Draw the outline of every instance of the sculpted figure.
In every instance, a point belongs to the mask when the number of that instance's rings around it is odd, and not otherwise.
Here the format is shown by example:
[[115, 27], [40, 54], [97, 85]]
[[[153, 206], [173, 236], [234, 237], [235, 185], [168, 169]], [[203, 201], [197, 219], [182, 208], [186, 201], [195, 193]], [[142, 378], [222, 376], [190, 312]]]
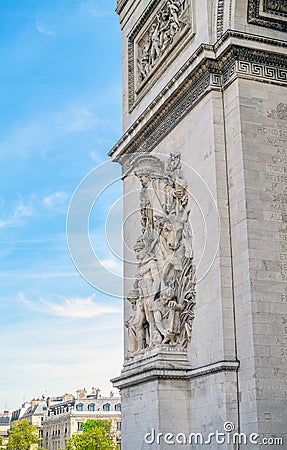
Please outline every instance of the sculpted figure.
[[179, 17], [181, 10], [181, 2], [178, 0], [169, 0], [167, 3], [167, 7], [170, 12], [173, 23], [176, 25], [177, 29], [179, 29], [180, 25], [179, 21]]
[[132, 290], [127, 298], [128, 301], [132, 304], [132, 308], [133, 314], [125, 324], [128, 329], [128, 348], [129, 356], [133, 356], [137, 352], [145, 348], [145, 331], [144, 327], [145, 319], [145, 315], [143, 303], [143, 299], [139, 295], [139, 290]]
[[134, 285], [135, 289], [138, 289], [140, 298], [142, 301], [146, 320], [148, 324], [148, 330], [149, 336], [146, 337], [147, 346], [151, 346], [155, 343], [159, 342], [160, 338], [155, 327], [154, 318], [152, 311], [154, 300], [156, 295], [160, 289], [160, 276], [157, 263], [154, 257], [149, 256], [146, 250], [144, 241], [142, 237], [140, 237], [137, 242], [134, 248], [137, 258], [139, 262], [136, 276], [136, 280]]
[[138, 60], [138, 64], [140, 75], [139, 77], [141, 82], [144, 79], [148, 73], [150, 69], [150, 54], [152, 41], [151, 38], [151, 34], [149, 34], [149, 36], [143, 47], [142, 52], [142, 57]]
[[160, 175], [154, 173], [147, 168], [143, 168], [135, 171], [135, 174], [141, 182], [143, 188], [141, 194], [141, 210], [144, 217], [151, 228], [154, 228], [154, 215], [163, 217], [173, 208], [175, 208], [175, 203], [176, 193], [174, 188]]
[[160, 11], [157, 16], [159, 22], [159, 26], [160, 44], [161, 53], [163, 53], [167, 45], [167, 36], [170, 35], [169, 30], [170, 32], [169, 15], [169, 11], [164, 9], [165, 10]]
[[161, 50], [160, 49], [160, 39], [159, 28], [160, 24], [158, 22], [157, 24], [153, 24], [151, 31], [151, 43], [150, 58], [150, 62], [151, 66], [153, 66], [158, 58], [160, 54]]
[[162, 291], [159, 298], [155, 302], [153, 308], [156, 326], [160, 332], [163, 338], [163, 343], [175, 343], [179, 332], [179, 312], [182, 308], [176, 303], [175, 293], [173, 289], [169, 287], [165, 287]]
[[166, 49], [167, 49], [171, 42], [171, 35], [170, 28], [168, 25], [167, 29], [162, 32], [161, 39], [161, 49], [162, 53], [164, 53]]

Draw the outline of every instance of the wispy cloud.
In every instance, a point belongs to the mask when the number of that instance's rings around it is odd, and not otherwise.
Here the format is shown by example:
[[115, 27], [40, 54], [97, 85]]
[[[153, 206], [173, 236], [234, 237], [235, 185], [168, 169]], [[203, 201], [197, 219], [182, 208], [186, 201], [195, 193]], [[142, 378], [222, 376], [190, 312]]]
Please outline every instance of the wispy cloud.
[[1, 220], [0, 218], [0, 229], [3, 228], [7, 227], [7, 226], [11, 225], [11, 221], [9, 220]]
[[100, 8], [97, 0], [84, 0], [80, 5], [81, 9], [89, 14], [94, 16], [98, 18], [103, 18], [111, 16], [114, 12], [112, 10], [108, 8], [104, 9]]
[[98, 125], [99, 121], [93, 111], [86, 107], [81, 106], [77, 107], [74, 106], [68, 109], [64, 112], [59, 112], [56, 116], [56, 120], [58, 128], [63, 131], [70, 132], [84, 132], [93, 129]]
[[94, 151], [91, 151], [90, 154], [91, 159], [98, 164], [102, 162], [103, 162], [104, 158], [103, 160], [103, 155], [98, 152]]
[[72, 298], [66, 298], [55, 296], [54, 300], [50, 300], [40, 299], [37, 301], [28, 300], [24, 293], [19, 293], [19, 301], [30, 309], [34, 311], [60, 317], [75, 319], [88, 319], [97, 317], [102, 315], [119, 313], [121, 309], [100, 304], [95, 301], [95, 295], [85, 298], [80, 297]]
[[67, 193], [62, 191], [58, 191], [58, 192], [53, 193], [45, 197], [44, 196], [43, 202], [46, 207], [51, 208], [52, 208], [61, 204], [67, 199]]
[[41, 22], [42, 21], [36, 20], [35, 25], [36, 28], [39, 33], [49, 36], [56, 36], [56, 33], [48, 27]]
[[122, 275], [123, 268], [123, 264], [122, 261], [118, 260], [115, 258], [106, 258], [108, 259], [104, 259], [100, 260], [100, 263], [107, 269], [111, 270], [111, 272], [120, 275]]
[[14, 212], [13, 213], [13, 217], [16, 218], [26, 217], [33, 216], [34, 214], [34, 212], [32, 204], [32, 198], [27, 202], [26, 202], [21, 199], [20, 199], [18, 204], [15, 208]]
[[12, 212], [8, 213], [6, 217], [2, 216], [0, 220], [0, 228], [4, 228], [10, 226], [16, 226], [22, 218], [30, 217], [34, 215], [33, 200], [32, 196], [29, 201], [25, 201], [21, 198], [19, 198], [18, 202], [15, 206]]

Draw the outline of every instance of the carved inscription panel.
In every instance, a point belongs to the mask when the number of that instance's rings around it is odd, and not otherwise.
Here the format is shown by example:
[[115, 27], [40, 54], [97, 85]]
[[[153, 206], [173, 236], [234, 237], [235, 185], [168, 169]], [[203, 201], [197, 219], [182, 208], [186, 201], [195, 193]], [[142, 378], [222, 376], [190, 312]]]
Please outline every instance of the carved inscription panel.
[[280, 281], [287, 281], [287, 105], [280, 103], [275, 110], [268, 110], [267, 115], [270, 120], [270, 125], [258, 126], [258, 132], [261, 141], [268, 145], [270, 152], [265, 163], [265, 171], [263, 174], [266, 192], [271, 193], [271, 200], [269, 206], [269, 211], [264, 211], [264, 219], [270, 221], [278, 223], [278, 237], [280, 249], [278, 256], [278, 262], [280, 269]]
[[[262, 263], [261, 269], [257, 271], [255, 276], [258, 290], [262, 289], [266, 294], [257, 297], [258, 303], [258, 313], [260, 313], [261, 319], [271, 331], [269, 335], [264, 337], [265, 351], [265, 357], [273, 361], [274, 381], [274, 387], [286, 362], [287, 354], [287, 317], [286, 313], [287, 295], [287, 104], [282, 102], [277, 104], [275, 103], [261, 113], [260, 105], [260, 119], [254, 127], [254, 136], [256, 136], [258, 146], [253, 155], [256, 161], [253, 167], [257, 169], [258, 183], [256, 201], [253, 205], [257, 211], [257, 218], [262, 221], [262, 232], [259, 231], [256, 247], [258, 251], [258, 258]], [[265, 360], [266, 367], [270, 364]], [[265, 331], [263, 326], [261, 333]]]

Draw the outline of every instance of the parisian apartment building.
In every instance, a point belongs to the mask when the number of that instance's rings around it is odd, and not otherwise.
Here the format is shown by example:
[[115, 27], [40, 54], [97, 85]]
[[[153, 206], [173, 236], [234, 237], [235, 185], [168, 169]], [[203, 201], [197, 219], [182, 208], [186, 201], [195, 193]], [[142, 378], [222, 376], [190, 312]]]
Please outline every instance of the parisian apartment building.
[[111, 428], [113, 439], [117, 444], [121, 444], [121, 401], [120, 397], [111, 392], [109, 396], [102, 396], [99, 388], [92, 388], [90, 393], [85, 389], [78, 389], [75, 395], [71, 394], [67, 394], [32, 400], [24, 403], [16, 410], [11, 413], [7, 410], [0, 414], [0, 434], [4, 439], [4, 445], [7, 445], [9, 431], [15, 422], [26, 419], [31, 424], [37, 427], [45, 449], [50, 450], [64, 449], [67, 441], [72, 436], [82, 432], [82, 424], [88, 420], [107, 420], [111, 422]]

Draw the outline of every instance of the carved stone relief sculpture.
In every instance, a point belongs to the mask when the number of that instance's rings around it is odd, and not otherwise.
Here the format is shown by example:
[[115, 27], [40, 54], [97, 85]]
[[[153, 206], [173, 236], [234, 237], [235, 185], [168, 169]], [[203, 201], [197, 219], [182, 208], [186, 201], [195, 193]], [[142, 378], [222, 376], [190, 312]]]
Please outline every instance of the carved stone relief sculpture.
[[286, 32], [287, 30], [287, 0], [248, 0], [248, 22], [257, 25], [275, 29], [276, 30]]
[[283, 14], [283, 15], [287, 14], [287, 0], [264, 0], [264, 11], [269, 11], [274, 13]]
[[141, 183], [140, 204], [141, 223], [142, 231], [135, 244], [134, 249], [138, 262], [133, 289], [126, 298], [132, 304], [132, 315], [126, 323], [128, 330], [128, 359], [141, 355], [149, 348], [165, 345], [175, 348], [186, 349], [191, 338], [192, 322], [194, 318], [195, 294], [195, 268], [193, 264], [192, 239], [192, 233], [189, 221], [187, 182], [182, 175], [180, 153], [171, 154], [165, 169], [159, 159], [153, 157], [149, 161], [147, 157], [141, 158], [137, 163], [134, 173]]
[[176, 37], [188, 23], [186, 15], [188, 7], [187, 2], [189, 0], [168, 0], [163, 8], [157, 13], [156, 18], [148, 29], [144, 36], [138, 43], [138, 57], [137, 61], [138, 71], [138, 82], [141, 83], [171, 45], [174, 41]]

